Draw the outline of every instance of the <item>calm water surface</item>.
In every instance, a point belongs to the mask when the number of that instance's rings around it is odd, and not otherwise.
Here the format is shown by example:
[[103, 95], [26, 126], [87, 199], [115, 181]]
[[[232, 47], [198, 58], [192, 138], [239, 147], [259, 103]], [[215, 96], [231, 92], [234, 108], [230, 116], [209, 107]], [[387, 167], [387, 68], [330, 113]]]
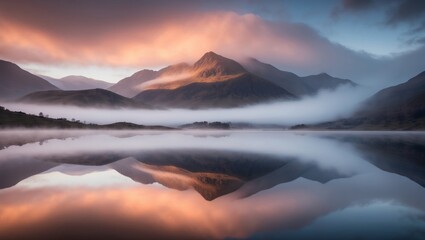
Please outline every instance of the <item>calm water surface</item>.
[[235, 238], [278, 239], [425, 239], [425, 132], [295, 132], [273, 131], [172, 131], [168, 132], [108, 131], [3, 130], [0, 135], [0, 239], [19, 238], [38, 239], [55, 238], [86, 239], [92, 237], [136, 239], [158, 238], [213, 239]]

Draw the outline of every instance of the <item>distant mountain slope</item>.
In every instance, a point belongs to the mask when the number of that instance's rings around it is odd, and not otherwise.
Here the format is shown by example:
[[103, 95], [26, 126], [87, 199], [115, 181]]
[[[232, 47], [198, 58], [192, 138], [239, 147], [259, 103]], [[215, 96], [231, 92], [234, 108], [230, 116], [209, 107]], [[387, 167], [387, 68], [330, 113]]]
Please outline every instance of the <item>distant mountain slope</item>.
[[175, 76], [173, 77], [179, 76], [190, 69], [189, 65], [185, 63], [179, 63], [181, 64], [172, 65], [164, 68], [158, 71], [148, 70], [147, 69], [137, 72], [131, 76], [123, 79], [114, 85], [109, 88], [109, 90], [126, 97], [133, 97], [139, 93], [143, 90], [143, 84], [151, 80], [156, 79], [162, 76], [163, 78], [169, 76]]
[[158, 77], [158, 73], [157, 71], [149, 70], [145, 70], [147, 69], [137, 72], [131, 76], [123, 79], [108, 89], [109, 90], [116, 93], [126, 97], [133, 97], [142, 91], [137, 87], [141, 84], [157, 77]]
[[280, 99], [296, 99], [296, 97], [285, 90], [267, 81], [249, 73], [245, 73], [233, 79], [225, 81], [203, 83], [197, 82], [175, 89], [161, 89], [147, 90], [142, 92], [133, 98], [136, 102], [144, 103], [156, 107], [200, 108], [221, 107], [235, 107]]
[[34, 103], [40, 104], [63, 105], [71, 105], [83, 107], [146, 107], [146, 105], [139, 103], [134, 102], [132, 99], [126, 98], [122, 96], [104, 89], [89, 89], [91, 90], [68, 91], [57, 90], [36, 92], [27, 95], [20, 99], [21, 102]]
[[307, 84], [298, 76], [290, 72], [282, 71], [269, 64], [261, 62], [253, 58], [249, 58], [242, 61], [243, 66], [249, 71], [254, 74], [268, 80], [281, 87], [285, 89], [291, 93], [298, 96], [313, 94], [316, 90]]
[[348, 84], [352, 86], [358, 85], [349, 80], [345, 79], [335, 78], [325, 73], [303, 77], [300, 77], [293, 73], [280, 70], [273, 66], [265, 63], [253, 58], [249, 58], [242, 61], [242, 65], [250, 72], [263, 78], [268, 80], [281, 87], [285, 89], [291, 93], [298, 96], [307, 95], [311, 95], [316, 93], [322, 89], [334, 89], [343, 84]]
[[321, 74], [307, 76], [301, 78], [303, 82], [310, 86], [315, 91], [317, 92], [318, 90], [325, 89], [334, 89], [341, 85], [345, 84], [353, 86], [357, 86], [357, 84], [347, 79], [342, 79], [333, 77], [325, 73], [321, 73]]
[[322, 128], [343, 129], [377, 129], [400, 130], [407, 130], [420, 129], [425, 130], [425, 71], [424, 71], [406, 82], [395, 86], [384, 89], [380, 91], [364, 102], [361, 108], [351, 118], [320, 124], [314, 127]]
[[13, 100], [21, 97], [29, 93], [37, 91], [51, 90], [55, 90], [58, 88], [45, 80], [22, 69], [20, 67], [13, 63], [1, 60], [0, 61], [0, 99], [7, 100]]
[[[398, 85], [381, 90], [365, 102], [362, 109], [358, 112], [358, 116], [369, 118], [381, 122], [390, 122], [408, 124], [418, 123], [420, 120], [425, 123], [425, 71], [424, 71], [406, 82]], [[425, 129], [425, 125], [421, 125], [423, 126]]]
[[106, 89], [112, 86], [114, 84], [112, 83], [111, 83], [82, 76], [78, 76], [73, 75], [58, 79], [46, 76], [39, 76], [42, 78], [46, 80], [57, 87], [63, 90], [81, 90], [94, 89], [99, 88]]
[[370, 114], [379, 112], [379, 114], [391, 114], [402, 112], [407, 114], [415, 112], [425, 109], [425, 70], [419, 74], [406, 82], [398, 85], [386, 88], [380, 91], [370, 98], [365, 105], [366, 105], [368, 109], [365, 113]]

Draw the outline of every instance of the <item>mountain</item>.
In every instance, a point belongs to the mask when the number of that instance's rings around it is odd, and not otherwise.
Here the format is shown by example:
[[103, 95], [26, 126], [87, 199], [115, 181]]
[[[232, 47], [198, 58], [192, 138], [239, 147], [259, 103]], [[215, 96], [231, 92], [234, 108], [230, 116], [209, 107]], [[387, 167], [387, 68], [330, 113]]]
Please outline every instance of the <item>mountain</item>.
[[296, 99], [296, 97], [284, 89], [274, 84], [247, 71], [237, 62], [219, 55], [212, 52], [208, 52], [191, 67], [191, 71], [186, 69], [186, 73], [191, 75], [185, 75], [177, 81], [157, 81], [158, 83], [150, 85], [153, 89], [147, 89], [136, 95], [133, 99], [139, 102], [145, 103], [152, 106], [159, 107], [203, 108], [216, 107], [235, 107], [280, 99], [289, 100]]
[[424, 71], [406, 82], [395, 86], [384, 89], [374, 95], [364, 103], [362, 109], [358, 112], [358, 116], [364, 118], [366, 122], [371, 121], [375, 124], [382, 124], [389, 127], [418, 128], [425, 129], [425, 71]]
[[158, 71], [149, 70], [145, 69], [135, 73], [131, 76], [123, 79], [109, 88], [108, 90], [109, 90], [116, 93], [126, 97], [133, 97], [138, 94], [141, 90], [138, 87], [140, 84], [158, 77]]
[[236, 177], [220, 173], [202, 172], [193, 172], [174, 166], [162, 166], [146, 164], [139, 161], [132, 157], [131, 157], [109, 164], [112, 168], [121, 174], [128, 177], [137, 182], [145, 184], [150, 184], [157, 182], [166, 187], [183, 191], [192, 188], [201, 194], [203, 198], [210, 201], [220, 196], [227, 194], [236, 190], [243, 184], [242, 180]]
[[249, 71], [254, 74], [268, 80], [281, 87], [285, 89], [291, 93], [298, 96], [307, 95], [315, 93], [315, 89], [314, 89], [304, 82], [300, 77], [293, 73], [280, 70], [273, 66], [259, 61], [259, 60], [253, 58], [249, 58], [242, 61], [243, 66]]
[[143, 90], [143, 84], [151, 80], [156, 79], [160, 77], [175, 76], [180, 74], [186, 71], [190, 68], [188, 64], [184, 63], [179, 63], [181, 64], [171, 65], [158, 71], [149, 70], [145, 69], [138, 72], [129, 77], [125, 78], [121, 80], [117, 83], [109, 88], [110, 91], [114, 92], [123, 96], [129, 97], [133, 97], [139, 93]]
[[410, 79], [404, 83], [381, 90], [365, 101], [360, 108], [351, 118], [343, 119], [337, 121], [320, 124], [310, 127], [319, 128], [342, 129], [377, 129], [400, 130], [412, 130], [425, 129], [425, 71]]
[[[142, 85], [140, 90], [163, 89], [175, 89], [194, 83], [204, 83], [221, 82], [234, 79], [248, 72], [237, 62], [221, 56], [212, 52], [207, 52], [196, 62], [191, 66], [186, 64], [183, 69], [176, 64], [160, 70], [160, 76], [143, 84]], [[173, 71], [168, 70], [173, 68]]]
[[39, 76], [54, 85], [60, 89], [65, 90], [80, 90], [93, 89], [97, 88], [106, 89], [112, 86], [114, 84], [112, 83], [111, 83], [82, 76], [71, 75], [63, 78], [57, 79], [51, 77], [45, 76]]
[[0, 60], [0, 99], [7, 100], [14, 100], [19, 98], [29, 93], [37, 91], [51, 90], [55, 90], [58, 88], [45, 80], [22, 69], [15, 64], [4, 60]]
[[208, 108], [212, 107], [219, 108], [237, 107], [245, 105], [281, 99], [288, 100], [296, 99], [296, 97], [285, 90], [265, 80], [248, 73], [246, 73], [230, 80], [224, 81], [203, 83], [197, 82], [175, 89], [157, 89], [144, 91], [132, 98], [138, 102], [147, 104], [156, 107], [162, 107], [195, 108]]
[[225, 75], [233, 75], [242, 74], [247, 72], [239, 63], [231, 59], [226, 58], [217, 54], [213, 52], [207, 52], [196, 62], [194, 63], [193, 67], [199, 77], [204, 77], [204, 78], [220, 76]]
[[301, 78], [303, 82], [304, 82], [309, 86], [316, 92], [322, 89], [334, 89], [341, 85], [344, 85], [357, 86], [357, 84], [347, 79], [342, 79], [333, 77], [325, 73], [323, 73], [316, 75], [312, 75], [304, 77]]
[[293, 73], [280, 70], [270, 64], [264, 63], [254, 58], [250, 58], [242, 60], [242, 65], [250, 72], [256, 75], [268, 80], [281, 87], [285, 89], [291, 93], [297, 96], [307, 95], [311, 95], [316, 93], [320, 90], [325, 89], [334, 89], [341, 85], [346, 84], [353, 86], [358, 86], [354, 82], [344, 79], [335, 78], [325, 73], [303, 77], [300, 77]]
[[43, 91], [31, 93], [25, 96], [18, 101], [22, 102], [39, 104], [60, 105], [71, 105], [83, 107], [110, 107], [114, 108], [125, 107], [147, 107], [146, 105], [141, 103], [137, 103], [131, 99], [122, 96], [104, 89], [88, 89], [90, 90], [68, 91], [59, 90]]
[[165, 108], [175, 107], [184, 108], [235, 107], [282, 99], [287, 100], [306, 95], [312, 95], [323, 89], [334, 89], [339, 86], [345, 84], [356, 86], [354, 82], [344, 79], [335, 78], [326, 74], [322, 74], [300, 77], [293, 73], [282, 71], [269, 64], [263, 63], [253, 58], [246, 59], [241, 64], [235, 61], [212, 52], [207, 52], [197, 61], [192, 66], [184, 63], [169, 66], [158, 71], [146, 70], [139, 71], [131, 76], [120, 81], [109, 89], [114, 92], [153, 106]]

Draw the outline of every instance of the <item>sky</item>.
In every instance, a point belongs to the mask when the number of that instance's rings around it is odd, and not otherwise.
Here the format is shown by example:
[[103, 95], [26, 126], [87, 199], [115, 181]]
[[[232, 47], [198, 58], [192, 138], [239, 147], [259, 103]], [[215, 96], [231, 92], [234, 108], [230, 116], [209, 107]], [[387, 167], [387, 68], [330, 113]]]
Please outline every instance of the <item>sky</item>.
[[425, 70], [425, 1], [407, 0], [327, 0], [317, 1], [297, 0], [266, 1], [252, 0], [217, 1], [187, 0], [178, 1], [168, 0], [147, 1], [125, 0], [121, 1], [111, 0], [72, 1], [60, 0], [1, 0], [0, 5], [0, 59], [14, 62], [30, 72], [55, 77], [63, 77], [69, 75], [81, 75], [114, 83], [142, 69], [156, 69], [182, 62], [193, 63], [206, 52], [213, 51], [221, 55], [238, 60], [247, 57], [253, 57], [282, 69], [302, 76], [324, 72], [334, 76], [353, 80], [365, 86], [380, 88], [403, 82]]

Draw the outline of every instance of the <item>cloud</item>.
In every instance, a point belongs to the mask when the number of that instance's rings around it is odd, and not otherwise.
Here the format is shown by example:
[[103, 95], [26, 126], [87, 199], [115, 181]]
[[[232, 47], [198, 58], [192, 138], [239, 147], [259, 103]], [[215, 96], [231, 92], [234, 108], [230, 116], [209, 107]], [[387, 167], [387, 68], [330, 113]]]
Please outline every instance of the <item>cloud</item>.
[[348, 12], [359, 12], [370, 9], [374, 6], [375, 2], [374, 0], [343, 0], [336, 6], [335, 6], [331, 12], [331, 16], [334, 18], [339, 18], [341, 14]]
[[[419, 33], [425, 29], [425, 1], [407, 0], [394, 0], [390, 1], [382, 0], [342, 0], [335, 6], [331, 12], [331, 16], [335, 19], [346, 13], [357, 13], [364, 12], [368, 10], [375, 9], [374, 14], [379, 15], [378, 11], [384, 11], [384, 17], [383, 21], [384, 25], [393, 27], [402, 24], [408, 24], [410, 29], [409, 33]], [[378, 6], [380, 10], [377, 10]]]
[[400, 1], [398, 5], [389, 10], [386, 22], [389, 25], [396, 25], [400, 23], [413, 22], [423, 20], [425, 19], [425, 2], [423, 1], [409, 0], [403, 0], [405, 1]]
[[[420, 66], [414, 61], [413, 65], [417, 68], [411, 68], [412, 61], [400, 62], [400, 69], [409, 69], [402, 79], [395, 79], [393, 70], [387, 66], [395, 57], [378, 59], [365, 52], [353, 51], [339, 44], [332, 42], [312, 28], [304, 24], [280, 20], [267, 20], [258, 15], [234, 12], [224, 8], [232, 8], [231, 3], [220, 6], [211, 6], [202, 1], [161, 1], [150, 3], [130, 0], [124, 3], [113, 1], [80, 1], [76, 2], [62, 1], [0, 1], [0, 8], [0, 58], [27, 65], [36, 63], [51, 66], [97, 66], [115, 68], [158, 68], [180, 62], [194, 62], [207, 51], [213, 51], [230, 58], [254, 57], [272, 64], [281, 69], [292, 71], [300, 75], [306, 75], [326, 72], [335, 76], [351, 79], [364, 85], [386, 86], [390, 83], [404, 81], [406, 75], [413, 75], [425, 69], [425, 63]], [[366, 5], [357, 3], [346, 5], [356, 9]]]

